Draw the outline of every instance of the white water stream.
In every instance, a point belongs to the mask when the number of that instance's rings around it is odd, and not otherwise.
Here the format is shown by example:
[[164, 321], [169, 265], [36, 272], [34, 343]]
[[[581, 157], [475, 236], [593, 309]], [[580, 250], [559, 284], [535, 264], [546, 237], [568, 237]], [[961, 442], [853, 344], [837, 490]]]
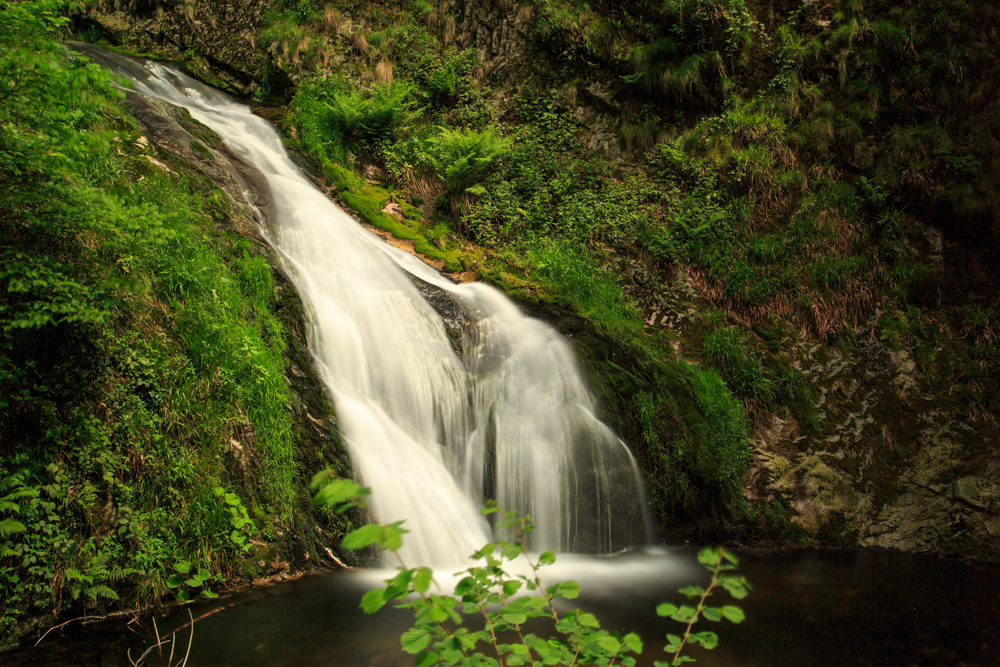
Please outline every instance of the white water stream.
[[[187, 108], [193, 117], [219, 134], [232, 152], [264, 174], [274, 202], [264, 234], [280, 254], [310, 313], [310, 345], [323, 379], [333, 396], [340, 432], [346, 440], [359, 481], [372, 488], [371, 506], [379, 521], [406, 520], [404, 555], [409, 565], [460, 566], [491, 537], [491, 528], [477, 511], [490, 496], [503, 507], [531, 513], [536, 523], [530, 548], [607, 554], [647, 540], [641, 484], [628, 447], [594, 416], [594, 404], [565, 340], [550, 327], [524, 316], [514, 304], [495, 289], [478, 283], [456, 285], [411, 255], [386, 244], [329, 201], [288, 158], [274, 129], [248, 108], [166, 66], [144, 61], [145, 72], [136, 78], [134, 61], [127, 63], [137, 92]], [[407, 274], [449, 293], [463, 318], [459, 354], [453, 349], [444, 322]]]

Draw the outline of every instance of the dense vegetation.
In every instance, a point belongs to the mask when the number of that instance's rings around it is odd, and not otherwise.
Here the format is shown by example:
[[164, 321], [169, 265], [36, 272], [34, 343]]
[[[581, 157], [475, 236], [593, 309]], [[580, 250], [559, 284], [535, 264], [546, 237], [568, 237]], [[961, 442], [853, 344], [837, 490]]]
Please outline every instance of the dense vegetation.
[[[747, 514], [740, 481], [750, 464], [749, 425], [778, 414], [808, 436], [823, 436], [816, 391], [785, 350], [802, 333], [849, 350], [871, 335], [894, 349], [912, 349], [926, 379], [953, 383], [976, 414], [995, 408], [997, 370], [995, 268], [974, 246], [996, 247], [1000, 114], [994, 102], [1000, 60], [991, 46], [1000, 22], [997, 8], [966, 2], [753, 4], [737, 0], [675, 0], [668, 2], [578, 3], [556, 0], [474, 6], [458, 2], [340, 2], [278, 4], [261, 41], [275, 62], [298, 80], [286, 121], [299, 145], [326, 167], [342, 200], [384, 230], [395, 224], [381, 209], [391, 199], [421, 207], [425, 217], [406, 215], [407, 233], [451, 270], [472, 270], [531, 304], [563, 300], [609, 338], [577, 346], [613, 423], [639, 451], [656, 512], [683, 525], [710, 515], [703, 529], [750, 524], [758, 514], [796, 534], [781, 499]], [[979, 259], [976, 271], [935, 272], [925, 230], [933, 224]], [[942, 352], [940, 336], [968, 335], [975, 343]], [[344, 176], [345, 168], [383, 182], [381, 188]], [[467, 238], [488, 249], [462, 255]], [[477, 23], [495, 28], [485, 41]]]
[[[232, 59], [202, 57], [198, 29], [227, 33], [221, 2], [134, 2], [88, 5], [0, 3], [0, 356], [0, 575], [9, 594], [0, 603], [0, 635], [25, 615], [126, 595], [131, 605], [158, 597], [172, 584], [195, 591], [208, 580], [178, 578], [175, 566], [231, 576], [248, 568], [248, 554], [298, 515], [301, 465], [285, 375], [288, 325], [275, 317], [277, 298], [270, 265], [261, 247], [236, 232], [226, 196], [178, 163], [159, 167], [104, 73], [68, 56], [57, 44], [70, 15], [78, 37], [134, 46], [93, 17], [121, 9], [138, 22], [175, 14], [181, 38], [145, 51], [174, 58], [198, 75], [237, 61], [264, 62], [249, 90], [278, 119], [291, 143], [318, 163], [337, 198], [365, 221], [400, 238], [457, 278], [482, 277], [571, 335], [610, 424], [633, 446], [645, 474], [651, 504], [672, 537], [858, 541], [843, 525], [817, 535], [792, 522], [792, 500], [757, 481], [752, 438], [778, 419], [800, 436], [782, 446], [804, 456], [811, 442], [836, 438], [821, 406], [836, 387], [819, 386], [800, 349], [822, 344], [842, 355], [874, 346], [912, 359], [919, 379], [941, 410], [964, 414], [978, 428], [1000, 411], [1000, 310], [996, 260], [1000, 225], [1000, 58], [996, 50], [1000, 12], [993, 4], [956, 0], [789, 2], [686, 0], [612, 2], [411, 0], [278, 0]], [[920, 446], [915, 428], [886, 405], [869, 451], [847, 451], [842, 470], [871, 492], [875, 507], [895, 494], [894, 475], [911, 464]], [[235, 448], [251, 450], [258, 473], [239, 474]]]
[[13, 631], [22, 619], [82, 604], [87, 609], [121, 598], [132, 608], [155, 601], [165, 593], [212, 595], [211, 582], [253, 576], [261, 570], [249, 559], [275, 558], [265, 545], [293, 521], [292, 514], [308, 497], [300, 480], [289, 385], [285, 381], [286, 326], [275, 316], [277, 295], [271, 266], [261, 247], [231, 230], [234, 213], [227, 195], [202, 178], [152, 158], [151, 147], [121, 106], [109, 74], [83, 59], [71, 59], [58, 41], [66, 26], [61, 3], [0, 3], [0, 273], [0, 588], [0, 638]]

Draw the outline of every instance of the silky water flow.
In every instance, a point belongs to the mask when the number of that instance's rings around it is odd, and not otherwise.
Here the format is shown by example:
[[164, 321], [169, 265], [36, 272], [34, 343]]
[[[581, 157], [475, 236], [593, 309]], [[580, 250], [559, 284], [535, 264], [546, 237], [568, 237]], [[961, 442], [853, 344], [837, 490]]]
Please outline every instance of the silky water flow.
[[[455, 284], [415, 257], [381, 241], [335, 205], [305, 177], [286, 155], [277, 132], [247, 107], [165, 65], [101, 52], [99, 60], [132, 80], [135, 92], [188, 109], [192, 117], [218, 133], [232, 153], [264, 174], [274, 203], [262, 231], [281, 258], [309, 311], [311, 349], [323, 379], [333, 397], [341, 436], [346, 440], [358, 480], [372, 489], [370, 506], [375, 517], [384, 523], [403, 519], [408, 530], [401, 553], [409, 565], [460, 566], [494, 535], [478, 509], [492, 497], [503, 507], [531, 514], [537, 526], [529, 536], [529, 549], [604, 554], [647, 542], [649, 532], [641, 481], [633, 458], [624, 443], [594, 415], [594, 403], [565, 340], [551, 328], [526, 316], [500, 292], [480, 283]], [[431, 290], [452, 303], [451, 338], [442, 317], [421, 294]]]

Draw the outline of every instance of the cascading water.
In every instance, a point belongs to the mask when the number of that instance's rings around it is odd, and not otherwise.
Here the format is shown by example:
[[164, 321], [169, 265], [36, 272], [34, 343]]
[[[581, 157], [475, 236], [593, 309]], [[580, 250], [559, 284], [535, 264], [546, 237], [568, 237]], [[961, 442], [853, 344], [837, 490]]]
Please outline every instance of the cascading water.
[[[265, 175], [274, 202], [264, 232], [281, 257], [310, 311], [312, 352], [334, 400], [339, 426], [362, 482], [372, 488], [371, 507], [379, 521], [406, 520], [404, 555], [409, 565], [459, 566], [491, 537], [491, 529], [476, 511], [488, 498], [496, 498], [502, 507], [530, 513], [537, 524], [529, 545], [532, 549], [605, 553], [645, 542], [648, 535], [641, 484], [629, 449], [594, 414], [594, 406], [566, 343], [554, 330], [524, 315], [498, 291], [478, 283], [455, 285], [414, 257], [382, 242], [328, 200], [289, 160], [274, 129], [250, 109], [164, 65], [130, 60], [87, 49], [91, 56], [133, 80], [135, 92], [187, 108], [193, 117], [219, 134], [233, 153]], [[421, 294], [418, 284], [445, 291], [460, 309], [462, 329], [457, 354], [441, 317]]]

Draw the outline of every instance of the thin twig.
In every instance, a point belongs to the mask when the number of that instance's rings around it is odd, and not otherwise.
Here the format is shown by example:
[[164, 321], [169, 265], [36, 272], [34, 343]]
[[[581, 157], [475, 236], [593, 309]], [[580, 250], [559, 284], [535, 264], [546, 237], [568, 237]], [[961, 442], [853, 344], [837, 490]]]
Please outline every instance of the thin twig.
[[188, 608], [191, 628], [189, 637], [189, 641], [186, 654], [183, 662], [181, 667], [186, 667], [191, 648], [193, 637], [194, 621], [193, 616], [189, 608]]
[[701, 596], [697, 609], [688, 624], [684, 634], [680, 645], [674, 654], [674, 658], [671, 663], [676, 665], [676, 661], [679, 657], [690, 636], [692, 625], [697, 621], [704, 606], [705, 601], [717, 583], [717, 579], [722, 563], [723, 557], [721, 548], [720, 548], [717, 562], [714, 569], [712, 579], [708, 587]]

